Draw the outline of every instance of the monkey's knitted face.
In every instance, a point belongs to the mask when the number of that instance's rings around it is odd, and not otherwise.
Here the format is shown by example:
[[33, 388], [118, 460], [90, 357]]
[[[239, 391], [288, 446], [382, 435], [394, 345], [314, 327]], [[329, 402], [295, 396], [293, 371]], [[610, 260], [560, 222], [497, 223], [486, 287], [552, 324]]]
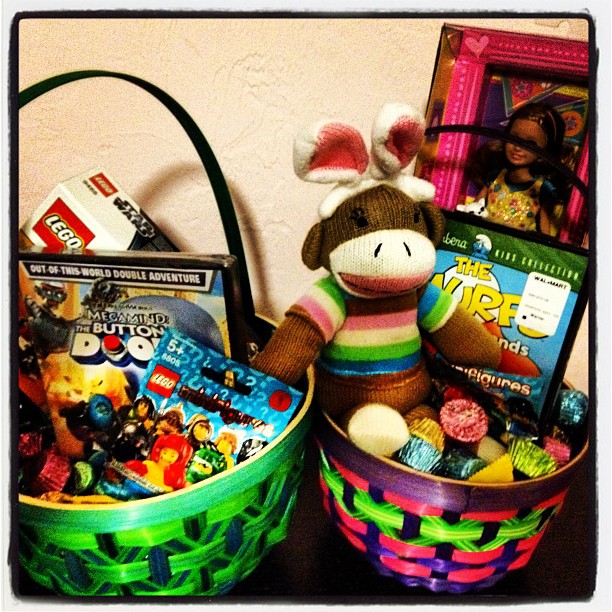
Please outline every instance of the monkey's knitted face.
[[313, 270], [322, 266], [332, 273], [340, 286], [350, 294], [364, 298], [378, 298], [404, 294], [424, 285], [433, 274], [436, 256], [435, 246], [441, 238], [445, 220], [436, 205], [415, 202], [406, 194], [389, 185], [381, 184], [351, 197], [340, 204], [331, 217], [318, 223], [310, 230], [302, 250], [302, 257], [305, 264]]

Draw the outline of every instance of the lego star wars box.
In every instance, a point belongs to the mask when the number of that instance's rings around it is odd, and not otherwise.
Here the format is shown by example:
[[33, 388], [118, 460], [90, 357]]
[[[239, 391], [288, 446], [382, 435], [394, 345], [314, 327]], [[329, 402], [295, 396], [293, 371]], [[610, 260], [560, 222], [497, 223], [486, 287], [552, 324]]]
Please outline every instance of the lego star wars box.
[[512, 353], [513, 374], [478, 368], [454, 366], [483, 387], [508, 397], [515, 396], [528, 400], [539, 418], [546, 418], [545, 412], [553, 402], [562, 381], [568, 359], [586, 303], [588, 252], [532, 233], [525, 233], [488, 222], [464, 213], [444, 212], [447, 219], [445, 236], [438, 246], [435, 270], [432, 282], [450, 292], [496, 336], [500, 345]]
[[21, 228], [20, 239], [23, 246], [46, 246], [58, 249], [128, 250], [173, 251], [178, 250], [153, 222], [125, 192], [106, 170], [95, 168], [59, 184], [41, 204]]
[[[30, 336], [23, 344], [29, 343], [29, 350], [38, 368], [45, 396], [44, 409], [51, 417], [57, 432], [64, 424], [58, 416], [60, 410], [87, 400], [94, 394], [103, 394], [110, 398], [115, 409], [131, 403], [137, 394], [142, 377], [158, 343], [167, 327], [174, 327], [200, 342], [238, 361], [246, 361], [246, 342], [235, 256], [227, 255], [203, 256], [175, 253], [93, 253], [89, 255], [74, 253], [49, 253], [31, 249], [19, 253], [19, 284], [21, 317], [27, 324]], [[76, 449], [64, 448], [68, 456], [78, 456], [82, 448], [71, 440]]]

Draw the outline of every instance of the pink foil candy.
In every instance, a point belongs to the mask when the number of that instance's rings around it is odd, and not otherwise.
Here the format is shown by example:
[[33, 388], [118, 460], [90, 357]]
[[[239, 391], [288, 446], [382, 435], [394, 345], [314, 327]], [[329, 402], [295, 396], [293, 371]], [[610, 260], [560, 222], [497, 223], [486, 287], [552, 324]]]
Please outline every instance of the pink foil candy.
[[546, 452], [551, 455], [559, 467], [563, 466], [569, 462], [571, 454], [571, 448], [567, 442], [551, 436], [545, 436], [544, 441], [544, 445], [543, 447]]
[[18, 452], [20, 460], [23, 461], [34, 458], [40, 454], [42, 450], [42, 434], [38, 432], [27, 432], [19, 435], [18, 446]]
[[474, 401], [467, 399], [453, 399], [445, 403], [440, 410], [440, 424], [445, 434], [457, 441], [465, 443], [473, 443], [478, 441], [484, 437], [488, 430], [488, 419], [487, 415], [482, 407]]
[[38, 461], [36, 467], [36, 472], [31, 475], [30, 489], [33, 496], [37, 496], [50, 491], [61, 491], [66, 485], [71, 474], [72, 468], [71, 462], [52, 447], [49, 451], [44, 451]]

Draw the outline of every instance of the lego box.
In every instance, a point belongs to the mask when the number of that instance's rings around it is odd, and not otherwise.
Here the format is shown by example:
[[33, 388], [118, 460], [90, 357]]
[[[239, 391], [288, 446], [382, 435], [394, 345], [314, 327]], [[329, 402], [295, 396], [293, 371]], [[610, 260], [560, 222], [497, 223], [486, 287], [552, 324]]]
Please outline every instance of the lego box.
[[106, 170], [96, 168], [59, 184], [44, 201], [21, 228], [20, 239], [24, 246], [45, 246], [57, 249], [67, 249], [173, 251], [178, 250], [110, 175]]
[[[209, 461], [211, 449], [225, 456], [225, 470], [245, 460], [263, 448], [281, 434], [295, 413], [303, 394], [280, 381], [232, 360], [174, 328], [167, 328], [158, 345], [141, 382], [139, 398], [148, 397], [154, 403], [158, 432], [168, 431], [160, 425], [169, 414], [173, 415], [173, 433], [182, 434], [186, 431], [193, 434], [194, 425], [206, 423], [206, 436], [197, 439], [192, 435], [188, 436], [197, 458], [199, 450]], [[206, 477], [207, 473], [192, 469], [186, 476], [194, 482]], [[203, 462], [196, 462], [198, 467], [202, 468]]]

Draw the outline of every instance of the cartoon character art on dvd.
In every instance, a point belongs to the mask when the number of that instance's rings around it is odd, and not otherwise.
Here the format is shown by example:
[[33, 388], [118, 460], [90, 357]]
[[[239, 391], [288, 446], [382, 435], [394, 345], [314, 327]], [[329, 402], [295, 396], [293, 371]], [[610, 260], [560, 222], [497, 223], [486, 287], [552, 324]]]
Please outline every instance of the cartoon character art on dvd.
[[159, 342], [141, 383], [140, 397], [150, 397], [156, 407], [158, 423], [163, 422], [169, 414], [175, 414], [178, 428], [173, 431], [182, 434], [190, 441], [194, 455], [186, 476], [188, 482], [198, 482], [246, 460], [264, 448], [284, 430], [298, 407], [302, 393], [279, 381], [232, 360], [174, 328], [168, 328]]
[[529, 240], [486, 223], [475, 224], [472, 217], [464, 223], [460, 216], [449, 213], [447, 217], [447, 231], [438, 249], [435, 270], [432, 282], [450, 292], [493, 333], [498, 337], [500, 345], [514, 353], [515, 374], [506, 374], [487, 369], [455, 367], [488, 390], [502, 394], [506, 397], [525, 400], [532, 406], [536, 417], [540, 417], [546, 404], [550, 403], [548, 395], [555, 392], [555, 379], [564, 368], [562, 355], [572, 340], [571, 329], [584, 304], [584, 290], [588, 258], [576, 249], [553, 246], [543, 241]]
[[[198, 268], [182, 259], [179, 264], [166, 266], [166, 255], [147, 254], [148, 262], [132, 266], [106, 255], [72, 261], [68, 255], [46, 258], [40, 252], [36, 256], [21, 252], [19, 276], [24, 314], [27, 320], [38, 362], [45, 403], [41, 408], [50, 416], [60, 449], [68, 457], [82, 459], [92, 447], [108, 448], [116, 443], [119, 455], [126, 460], [142, 458], [150, 428], [149, 419], [134, 404], [142, 377], [160, 339], [168, 326], [173, 326], [220, 352], [230, 354], [234, 330], [226, 299], [227, 279], [223, 267], [231, 261], [213, 262], [209, 259], [200, 259]], [[104, 395], [114, 407], [113, 434], [91, 421], [90, 399], [98, 395]]]

